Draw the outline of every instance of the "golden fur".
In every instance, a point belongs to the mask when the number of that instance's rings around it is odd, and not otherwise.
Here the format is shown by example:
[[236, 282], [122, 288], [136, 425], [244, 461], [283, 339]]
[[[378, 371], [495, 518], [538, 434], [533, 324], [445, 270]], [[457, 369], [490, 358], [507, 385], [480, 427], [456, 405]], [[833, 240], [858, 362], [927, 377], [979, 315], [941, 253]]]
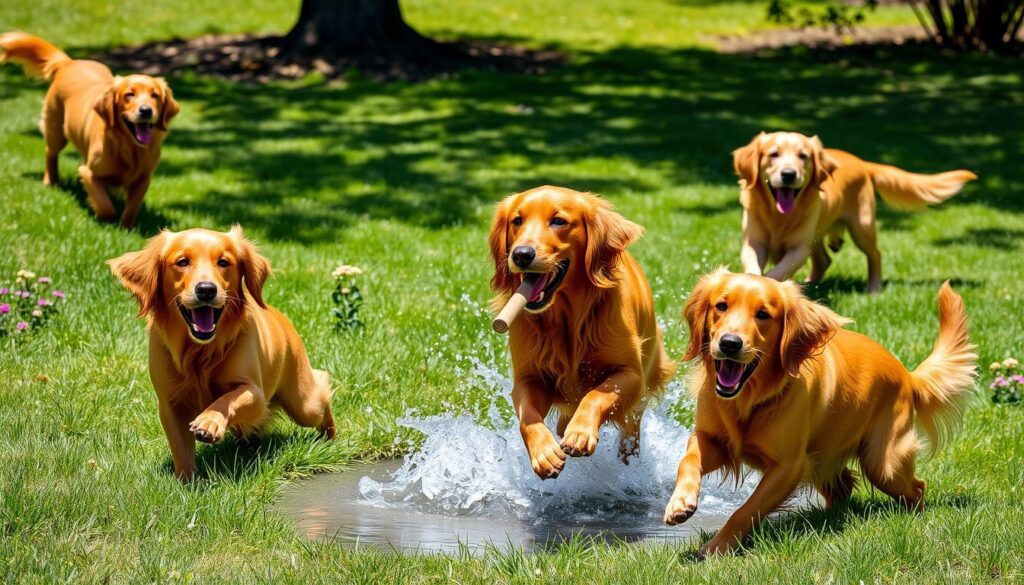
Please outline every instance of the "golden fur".
[[[914, 429], [915, 419], [936, 449], [959, 424], [961, 409], [972, 389], [977, 360], [968, 337], [966, 316], [961, 298], [945, 282], [939, 293], [939, 335], [932, 354], [913, 371], [908, 371], [894, 356], [866, 336], [841, 328], [849, 321], [804, 297], [796, 284], [748, 274], [733, 274], [723, 269], [704, 276], [689, 298], [683, 313], [692, 333], [685, 360], [697, 360], [690, 386], [696, 395], [695, 425], [679, 468], [676, 488], [665, 511], [665, 521], [671, 525], [686, 521], [696, 511], [701, 477], [720, 469], [737, 474], [742, 464], [759, 470], [764, 474], [754, 492], [704, 548], [705, 553], [724, 553], [736, 545], [767, 515], [788, 498], [802, 482], [816, 487], [828, 507], [850, 495], [857, 477], [846, 467], [849, 459], [857, 459], [864, 474], [875, 487], [916, 510], [924, 507], [925, 482], [915, 477], [915, 456], [920, 444]], [[722, 387], [726, 359], [743, 368], [747, 377], [737, 385]], [[742, 349], [728, 355], [722, 341], [729, 338], [742, 340]]]
[[[172, 452], [176, 475], [184, 481], [193, 478], [195, 439], [212, 443], [220, 441], [229, 428], [245, 433], [258, 429], [268, 415], [268, 404], [280, 405], [297, 424], [315, 428], [332, 439], [336, 430], [330, 406], [331, 387], [327, 372], [312, 369], [297, 331], [286, 317], [263, 301], [262, 286], [270, 274], [270, 265], [237, 226], [227, 233], [196, 229], [175, 233], [166, 230], [150, 240], [144, 249], [107, 261], [117, 278], [139, 300], [140, 314], [148, 316], [150, 376], [158, 397], [160, 418]], [[184, 315], [194, 309], [221, 312], [213, 318], [212, 336], [200, 334]], [[215, 287], [215, 294], [202, 299], [198, 285]]]
[[[124, 187], [126, 203], [120, 222], [126, 229], [134, 226], [140, 207], [160, 158], [161, 148], [171, 120], [180, 110], [165, 80], [144, 75], [114, 76], [104, 64], [87, 60], [75, 60], [43, 39], [20, 32], [0, 34], [0, 63], [9, 60], [21, 63], [27, 72], [52, 81], [44, 102], [40, 125], [46, 144], [44, 184], [57, 185], [59, 181], [58, 156], [70, 140], [86, 160], [78, 171], [90, 205], [100, 220], [114, 219], [115, 211], [108, 192], [111, 188]], [[150, 129], [145, 133], [135, 134], [135, 127]]]
[[[771, 261], [775, 266], [766, 275], [778, 280], [788, 280], [810, 257], [813, 265], [807, 281], [820, 281], [831, 262], [828, 246], [834, 253], [840, 249], [844, 230], [848, 230], [856, 246], [866, 255], [868, 262], [868, 292], [880, 290], [882, 284], [881, 257], [877, 247], [875, 189], [891, 206], [902, 209], [922, 209], [926, 206], [944, 201], [958, 193], [966, 182], [977, 178], [972, 172], [960, 170], [931, 175], [910, 173], [892, 166], [867, 162], [841, 150], [825, 149], [817, 136], [809, 137], [797, 133], [779, 132], [769, 134], [761, 132], [749, 144], [733, 152], [735, 170], [740, 177], [741, 199], [744, 210], [741, 260], [745, 272], [762, 275]], [[778, 197], [779, 188], [794, 188], [799, 194], [792, 209], [784, 213]], [[792, 180], [786, 183], [786, 172]]]
[[[514, 382], [512, 398], [533, 469], [541, 479], [554, 478], [564, 467], [565, 455], [588, 456], [595, 451], [600, 426], [610, 420], [622, 430], [620, 453], [624, 461], [639, 450], [639, 427], [647, 396], [660, 390], [676, 368], [664, 351], [661, 332], [656, 323], [650, 287], [639, 265], [625, 249], [642, 234], [642, 228], [622, 217], [605, 201], [593, 195], [559, 187], [545, 186], [507, 197], [497, 207], [489, 238], [495, 269], [491, 287], [499, 293], [493, 307], [500, 308], [522, 281], [525, 273], [552, 273], [561, 262], [569, 262], [564, 277], [544, 307], [519, 317], [509, 330]], [[524, 269], [514, 263], [509, 253], [518, 246], [530, 246], [536, 250], [536, 260]], [[558, 424], [559, 443], [543, 422], [552, 406], [561, 412]]]

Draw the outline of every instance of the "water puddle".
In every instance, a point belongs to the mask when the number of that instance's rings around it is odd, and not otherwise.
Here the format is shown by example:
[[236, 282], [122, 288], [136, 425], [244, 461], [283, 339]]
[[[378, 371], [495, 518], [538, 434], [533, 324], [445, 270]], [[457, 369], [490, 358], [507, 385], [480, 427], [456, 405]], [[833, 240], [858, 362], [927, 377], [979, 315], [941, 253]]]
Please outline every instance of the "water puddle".
[[685, 399], [681, 381], [671, 386], [662, 400], [646, 409], [641, 432], [641, 455], [624, 466], [617, 457], [618, 431], [610, 427], [602, 429], [597, 452], [589, 458], [570, 458], [558, 479], [541, 482], [533, 473], [509, 403], [510, 380], [496, 368], [473, 358], [462, 358], [465, 391], [491, 398], [483, 413], [422, 416], [410, 413], [396, 422], [423, 435], [421, 446], [403, 459], [362, 465], [340, 474], [325, 474], [287, 488], [280, 506], [308, 538], [331, 539], [343, 546], [426, 553], [480, 553], [488, 548], [533, 550], [580, 534], [610, 541], [676, 541], [690, 539], [701, 530], [714, 532], [749, 495], [759, 478], [750, 476], [739, 488], [712, 475], [704, 480], [698, 513], [681, 527], [667, 527], [661, 519], [674, 484], [676, 469], [689, 433], [670, 413]]

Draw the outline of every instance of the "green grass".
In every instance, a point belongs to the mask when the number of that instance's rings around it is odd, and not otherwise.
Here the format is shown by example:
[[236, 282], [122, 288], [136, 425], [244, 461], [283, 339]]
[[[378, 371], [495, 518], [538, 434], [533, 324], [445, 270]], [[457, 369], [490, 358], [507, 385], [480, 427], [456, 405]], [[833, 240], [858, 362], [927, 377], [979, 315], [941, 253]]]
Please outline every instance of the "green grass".
[[[852, 247], [840, 253], [826, 281], [812, 291], [912, 366], [926, 356], [936, 335], [935, 298], [941, 280], [951, 277], [966, 301], [983, 363], [1022, 353], [1020, 258], [1024, 228], [1024, 97], [1020, 61], [907, 48], [866, 54], [789, 51], [756, 57], [715, 54], [702, 43], [704, 35], [763, 29], [761, 3], [658, 0], [642, 11], [628, 0], [548, 2], [411, 0], [405, 3], [411, 22], [435, 36], [495, 39], [561, 48], [570, 63], [542, 78], [478, 73], [420, 84], [275, 85], [251, 88], [188, 76], [170, 80], [182, 105], [143, 210], [140, 231], [128, 233], [92, 220], [73, 177], [79, 156], [70, 150], [61, 159], [66, 191], [41, 186], [43, 147], [36, 125], [44, 88], [12, 67], [0, 69], [0, 281], [24, 267], [52, 276], [71, 297], [61, 316], [24, 343], [0, 340], [0, 580], [134, 581], [519, 582], [964, 582], [1024, 580], [1024, 514], [1020, 506], [1023, 410], [979, 403], [969, 411], [964, 431], [948, 450], [919, 467], [929, 486], [929, 509], [919, 517], [895, 510], [880, 494], [861, 488], [847, 510], [786, 515], [759, 532], [746, 554], [700, 563], [691, 560], [696, 546], [610, 546], [576, 542], [555, 552], [533, 555], [492, 553], [480, 558], [398, 557], [304, 541], [272, 507], [283, 483], [301, 475], [394, 454], [395, 418], [410, 408], [434, 414], [446, 403], [478, 408], [480, 389], [467, 388], [454, 369], [457, 354], [504, 362], [503, 347], [479, 309], [489, 299], [486, 228], [494, 200], [545, 182], [601, 192], [649, 231], [633, 249], [653, 283], [671, 354], [680, 355], [686, 337], [678, 313], [697, 276], [716, 264], [738, 265], [740, 215], [729, 153], [763, 128], [791, 128], [822, 135], [826, 144], [921, 172], [970, 167], [982, 177], [959, 198], [921, 215], [879, 211], [886, 291], [864, 296], [865, 261]], [[144, 325], [102, 261], [139, 246], [161, 226], [225, 228], [240, 221], [276, 266], [264, 296], [293, 319], [316, 365], [331, 372], [337, 387], [333, 404], [342, 432], [330, 445], [283, 421], [258, 445], [235, 442], [199, 449], [201, 481], [185, 488], [174, 481], [147, 371]], [[0, 8], [0, 28], [35, 31], [71, 51], [216, 31], [276, 31], [289, 26], [296, 3], [224, 1], [122, 3], [14, 0]], [[339, 336], [329, 318], [330, 271], [340, 260], [365, 267], [365, 333]], [[905, 9], [886, 8], [876, 22], [912, 23]]]

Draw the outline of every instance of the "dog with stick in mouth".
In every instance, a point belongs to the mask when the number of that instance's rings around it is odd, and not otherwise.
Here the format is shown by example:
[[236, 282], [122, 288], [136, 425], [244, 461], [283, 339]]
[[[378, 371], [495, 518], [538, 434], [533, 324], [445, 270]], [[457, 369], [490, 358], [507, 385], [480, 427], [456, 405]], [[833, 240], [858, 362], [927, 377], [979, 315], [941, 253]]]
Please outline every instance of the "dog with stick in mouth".
[[[656, 322], [651, 289], [637, 261], [627, 251], [627, 247], [642, 235], [642, 228], [617, 213], [608, 202], [594, 195], [560, 187], [544, 186], [509, 196], [497, 206], [488, 240], [495, 265], [492, 288], [498, 292], [493, 308], [513, 306], [500, 314], [494, 328], [509, 331], [513, 374], [512, 399], [533, 470], [542, 479], [555, 478], [564, 468], [566, 456], [590, 456], [596, 450], [600, 426], [611, 421], [622, 431], [619, 453], [624, 462], [639, 451], [640, 421], [648, 398], [661, 390], [676, 368], [664, 350], [661, 332]], [[552, 408], [558, 409], [557, 440], [543, 421]]]

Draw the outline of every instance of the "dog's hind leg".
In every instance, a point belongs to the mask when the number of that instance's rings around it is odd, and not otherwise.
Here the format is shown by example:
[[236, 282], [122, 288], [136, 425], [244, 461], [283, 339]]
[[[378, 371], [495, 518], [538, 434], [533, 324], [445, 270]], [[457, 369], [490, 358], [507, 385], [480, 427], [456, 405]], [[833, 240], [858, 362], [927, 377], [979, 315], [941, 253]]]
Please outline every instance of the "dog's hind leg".
[[304, 384], [300, 381], [298, 385], [306, 388], [282, 388], [275, 394], [274, 399], [297, 424], [304, 427], [316, 428], [322, 436], [332, 439], [336, 436], [336, 428], [330, 402], [332, 392], [329, 374], [322, 370], [311, 369], [312, 382]]
[[877, 228], [873, 196], [869, 198], [860, 197], [860, 201], [868, 201], [861, 204], [857, 217], [847, 223], [848, 231], [855, 245], [866, 255], [868, 267], [868, 277], [867, 292], [877, 292], [881, 290], [882, 285], [881, 256], [877, 246]]
[[806, 282], [820, 282], [832, 261], [830, 256], [823, 242], [816, 242], [812, 247], [811, 256], [812, 268]]
[[826, 481], [821, 482], [815, 485], [817, 490], [825, 500], [825, 509], [828, 510], [838, 503], [843, 502], [849, 499], [856, 484], [857, 477], [851, 470], [844, 468], [838, 475]]
[[868, 480], [881, 491], [906, 505], [908, 509], [920, 511], [924, 509], [925, 482], [915, 477], [915, 460], [918, 447], [918, 439], [913, 427], [911, 415], [894, 412], [879, 419], [867, 439], [861, 458], [861, 465]]
[[61, 152], [66, 146], [68, 141], [64, 132], [64, 117], [63, 110], [55, 106], [44, 105], [40, 121], [40, 129], [44, 137], [46, 146], [45, 157], [45, 170], [42, 184], [50, 186], [57, 186], [60, 180], [58, 159]]

